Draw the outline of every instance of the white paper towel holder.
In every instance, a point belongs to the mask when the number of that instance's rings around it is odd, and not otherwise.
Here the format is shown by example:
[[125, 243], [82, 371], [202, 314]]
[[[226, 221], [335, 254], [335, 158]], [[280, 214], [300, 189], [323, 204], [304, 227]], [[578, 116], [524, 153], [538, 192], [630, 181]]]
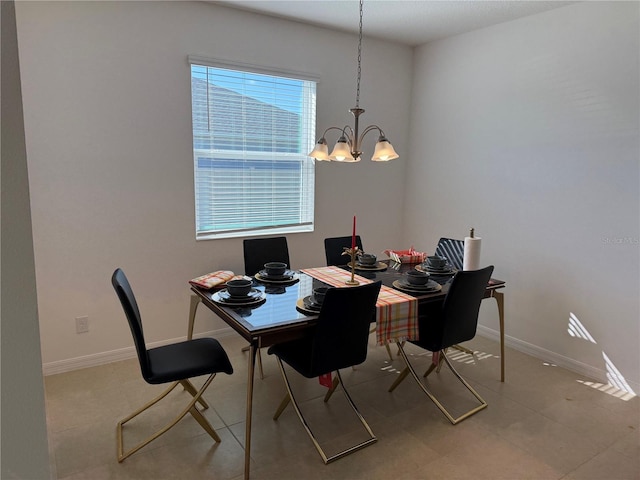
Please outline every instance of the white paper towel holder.
[[464, 244], [463, 265], [463, 270], [478, 270], [480, 267], [480, 260], [481, 238], [475, 236], [475, 229], [471, 227], [469, 237], [465, 238]]

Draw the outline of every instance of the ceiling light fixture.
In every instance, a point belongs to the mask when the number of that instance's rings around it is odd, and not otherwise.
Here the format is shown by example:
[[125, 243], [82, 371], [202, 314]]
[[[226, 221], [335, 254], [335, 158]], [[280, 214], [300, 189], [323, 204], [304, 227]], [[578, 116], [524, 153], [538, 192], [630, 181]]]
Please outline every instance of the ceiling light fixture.
[[[360, 12], [357, 70], [356, 107], [349, 109], [355, 119], [355, 124], [353, 129], [348, 125], [342, 128], [332, 127], [327, 128], [309, 156], [321, 161], [359, 162], [362, 153], [361, 146], [365, 135], [373, 130], [377, 130], [379, 135], [371, 161], [389, 161], [399, 157], [391, 144], [387, 139], [382, 129], [376, 125], [368, 125], [359, 136], [359, 117], [365, 110], [359, 107], [361, 70], [362, 32], [363, 0], [359, 0]], [[339, 130], [341, 134], [330, 155], [325, 136], [329, 130]]]

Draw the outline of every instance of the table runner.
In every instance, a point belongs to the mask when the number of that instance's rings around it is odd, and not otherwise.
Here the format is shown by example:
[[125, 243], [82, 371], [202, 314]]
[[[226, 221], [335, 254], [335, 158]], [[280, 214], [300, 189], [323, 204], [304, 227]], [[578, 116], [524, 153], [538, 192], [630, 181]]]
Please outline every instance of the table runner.
[[[389, 343], [418, 339], [418, 303], [416, 298], [382, 284], [376, 305], [376, 328], [377, 344], [383, 346]], [[315, 268], [301, 269], [302, 272], [318, 280], [335, 287], [349, 287], [344, 283], [351, 278], [351, 273], [341, 268], [328, 266]], [[373, 281], [355, 274], [354, 278], [362, 284], [367, 284]]]

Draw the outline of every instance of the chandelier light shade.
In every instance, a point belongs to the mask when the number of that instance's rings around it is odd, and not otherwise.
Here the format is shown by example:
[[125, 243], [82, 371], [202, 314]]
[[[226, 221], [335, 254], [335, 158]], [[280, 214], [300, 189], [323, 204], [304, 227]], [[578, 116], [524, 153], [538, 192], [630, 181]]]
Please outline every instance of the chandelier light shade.
[[338, 140], [329, 156], [329, 160], [334, 161], [339, 161], [354, 162], [359, 161], [359, 158], [354, 158], [354, 156], [351, 152], [351, 148], [349, 143], [343, 134]]
[[374, 161], [386, 161], [393, 160], [399, 157], [391, 144], [384, 135], [380, 135], [378, 140], [375, 146], [375, 150], [372, 159]]
[[[387, 139], [382, 129], [376, 125], [369, 125], [359, 134], [359, 117], [365, 110], [359, 107], [361, 71], [362, 29], [363, 7], [363, 0], [358, 3], [360, 7], [359, 38], [358, 44], [357, 75], [356, 106], [349, 111], [354, 115], [355, 123], [353, 129], [348, 125], [342, 128], [333, 126], [326, 129], [309, 156], [319, 161], [359, 162], [362, 153], [361, 148], [362, 142], [366, 134], [373, 130], [377, 130], [379, 135], [371, 161], [383, 162], [395, 159], [399, 157], [391, 144]], [[339, 138], [330, 154], [325, 136], [331, 130], [338, 130], [340, 134]]]

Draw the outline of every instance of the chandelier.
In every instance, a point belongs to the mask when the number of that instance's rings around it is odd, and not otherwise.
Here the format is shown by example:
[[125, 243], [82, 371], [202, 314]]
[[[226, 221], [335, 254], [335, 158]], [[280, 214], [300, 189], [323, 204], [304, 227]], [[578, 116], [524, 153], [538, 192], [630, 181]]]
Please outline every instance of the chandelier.
[[[359, 162], [362, 153], [361, 146], [365, 135], [371, 131], [377, 130], [379, 135], [371, 161], [389, 161], [399, 157], [391, 144], [387, 139], [382, 129], [376, 125], [369, 125], [359, 135], [359, 117], [365, 110], [359, 107], [361, 71], [362, 32], [363, 0], [359, 1], [359, 32], [357, 66], [356, 107], [349, 109], [355, 119], [354, 129], [347, 125], [342, 128], [333, 126], [326, 129], [309, 156], [321, 161]], [[339, 130], [341, 134], [330, 155], [325, 136], [331, 130]]]

